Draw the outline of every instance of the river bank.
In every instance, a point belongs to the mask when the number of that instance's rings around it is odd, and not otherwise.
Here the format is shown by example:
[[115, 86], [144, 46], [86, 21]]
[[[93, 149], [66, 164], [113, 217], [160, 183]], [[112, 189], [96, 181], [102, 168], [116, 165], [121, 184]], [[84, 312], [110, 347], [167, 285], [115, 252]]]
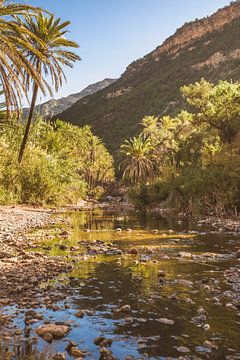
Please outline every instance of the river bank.
[[27, 234], [34, 229], [48, 226], [52, 226], [57, 222], [64, 222], [68, 220], [58, 217], [52, 218], [56, 212], [52, 210], [28, 208], [22, 207], [0, 207], [0, 270], [1, 274], [0, 281], [0, 306], [6, 306], [17, 304], [24, 306], [30, 306], [40, 302], [40, 296], [42, 303], [44, 296], [44, 291], [40, 286], [42, 281], [55, 277], [60, 272], [70, 271], [70, 267], [62, 259], [57, 257], [49, 258], [41, 253], [33, 252], [29, 252], [28, 250], [32, 243], [31, 239]]

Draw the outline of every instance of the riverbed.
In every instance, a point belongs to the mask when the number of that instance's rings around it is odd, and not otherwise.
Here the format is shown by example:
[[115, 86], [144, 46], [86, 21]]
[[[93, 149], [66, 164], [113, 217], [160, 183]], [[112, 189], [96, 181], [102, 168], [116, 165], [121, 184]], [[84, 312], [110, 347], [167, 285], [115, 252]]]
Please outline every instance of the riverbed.
[[[62, 215], [61, 219], [52, 214], [53, 223], [47, 223], [28, 233], [28, 243], [27, 254], [37, 254], [38, 258], [55, 259], [57, 270], [50, 278], [46, 276], [42, 279], [36, 303], [25, 298], [19, 303], [1, 304], [1, 320], [0, 359], [71, 359], [75, 358], [100, 359], [240, 359], [240, 342], [239, 338], [240, 318], [240, 285], [239, 246], [240, 236], [235, 232], [220, 232], [210, 225], [203, 222], [190, 222], [175, 218], [152, 215], [146, 216], [137, 211], [96, 209], [91, 211], [76, 211]], [[67, 327], [66, 333], [60, 338], [39, 335], [39, 329], [50, 324]], [[75, 356], [72, 348], [76, 349]]]

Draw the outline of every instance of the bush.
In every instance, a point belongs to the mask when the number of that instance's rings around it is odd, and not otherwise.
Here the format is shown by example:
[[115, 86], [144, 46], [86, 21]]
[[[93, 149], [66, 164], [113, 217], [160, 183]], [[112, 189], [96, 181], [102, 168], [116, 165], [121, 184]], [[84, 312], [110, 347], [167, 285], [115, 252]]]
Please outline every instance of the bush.
[[[95, 194], [102, 193], [105, 185], [114, 180], [113, 162], [112, 158], [105, 148], [101, 141], [92, 134], [89, 127], [80, 128], [58, 121], [53, 124], [45, 123], [42, 119], [38, 119], [33, 126], [30, 139], [23, 161], [20, 165], [17, 160], [19, 146], [23, 129], [22, 125], [14, 128], [8, 128], [4, 134], [0, 137], [0, 149], [1, 153], [0, 160], [0, 203], [60, 204], [58, 205], [70, 204], [76, 204], [81, 199], [85, 198], [88, 193]], [[93, 138], [95, 142], [95, 159], [91, 158], [90, 151], [91, 153]], [[89, 169], [91, 169], [91, 184], [89, 181]], [[99, 168], [104, 172], [102, 174]], [[96, 169], [95, 173], [92, 169]]]

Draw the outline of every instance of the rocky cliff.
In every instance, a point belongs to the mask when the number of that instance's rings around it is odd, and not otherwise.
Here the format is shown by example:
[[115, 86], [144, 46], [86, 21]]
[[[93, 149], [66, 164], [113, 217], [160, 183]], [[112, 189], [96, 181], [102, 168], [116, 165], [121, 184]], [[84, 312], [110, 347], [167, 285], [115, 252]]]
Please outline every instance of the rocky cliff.
[[213, 82], [223, 79], [236, 81], [240, 79], [240, 2], [236, 1], [212, 15], [203, 19], [187, 23], [161, 45], [149, 54], [129, 65], [124, 73], [115, 83], [93, 95], [87, 97], [83, 100], [78, 101], [70, 108], [58, 116], [62, 119], [81, 125], [90, 124], [94, 132], [101, 137], [112, 151], [116, 150], [124, 139], [134, 135], [139, 131], [141, 119], [146, 115], [161, 115], [165, 113], [175, 114], [183, 105], [178, 89], [183, 85], [194, 82], [203, 77]]

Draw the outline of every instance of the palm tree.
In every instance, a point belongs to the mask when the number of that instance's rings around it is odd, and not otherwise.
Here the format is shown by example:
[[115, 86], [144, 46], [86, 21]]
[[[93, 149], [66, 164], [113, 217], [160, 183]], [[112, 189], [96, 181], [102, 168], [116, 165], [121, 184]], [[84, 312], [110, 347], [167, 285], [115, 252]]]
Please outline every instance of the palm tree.
[[[41, 12], [39, 12], [37, 16], [25, 16], [24, 21], [20, 18], [16, 16], [15, 24], [26, 30], [26, 37], [32, 46], [37, 49], [38, 53], [30, 51], [26, 48], [25, 54], [31, 64], [36, 71], [43, 76], [50, 77], [52, 85], [57, 92], [66, 78], [62, 66], [65, 65], [69, 67], [73, 67], [73, 63], [81, 58], [73, 52], [68, 50], [69, 47], [78, 48], [78, 44], [65, 38], [65, 34], [67, 33], [67, 26], [71, 23], [68, 21], [62, 23], [60, 18], [56, 19], [55, 20], [54, 15], [46, 15]], [[21, 162], [23, 157], [24, 152], [28, 138], [33, 117], [39, 88], [39, 84], [26, 73], [25, 75], [26, 81], [26, 89], [29, 90], [32, 83], [33, 87], [32, 98], [24, 135], [19, 152], [19, 162]], [[45, 84], [51, 96], [52, 94], [51, 88], [47, 83], [45, 79]], [[28, 36], [28, 32], [31, 32], [32, 36]], [[41, 38], [41, 43], [37, 40]]]
[[26, 95], [26, 91], [24, 81], [25, 74], [27, 73], [29, 77], [31, 76], [41, 89], [44, 91], [44, 84], [40, 75], [34, 68], [29, 61], [24, 55], [21, 49], [23, 47], [36, 54], [38, 53], [27, 40], [23, 35], [28, 33], [28, 29], [22, 29], [20, 25], [14, 22], [11, 16], [17, 15], [23, 17], [29, 14], [35, 15], [40, 9], [26, 5], [11, 3], [7, 3], [2, 0], [0, 0], [0, 82], [3, 88], [7, 112], [7, 117], [8, 119], [13, 111], [19, 115], [19, 111], [21, 104], [21, 99], [23, 95]]
[[121, 162], [120, 167], [123, 168], [123, 179], [129, 180], [132, 183], [136, 183], [138, 184], [145, 181], [153, 176], [154, 168], [154, 156], [152, 153], [153, 148], [149, 139], [143, 139], [142, 136], [138, 136], [126, 141], [121, 147], [121, 152], [125, 155], [126, 159]]

